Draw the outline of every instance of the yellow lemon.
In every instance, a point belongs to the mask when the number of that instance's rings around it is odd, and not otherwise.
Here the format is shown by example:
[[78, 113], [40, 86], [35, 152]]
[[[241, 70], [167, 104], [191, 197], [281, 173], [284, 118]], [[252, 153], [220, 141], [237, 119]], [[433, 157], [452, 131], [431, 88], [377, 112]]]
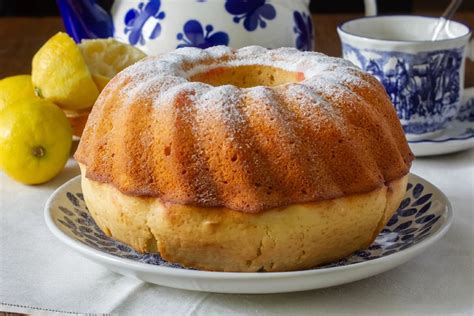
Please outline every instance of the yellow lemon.
[[108, 39], [99, 39], [83, 40], [78, 46], [97, 86], [101, 91], [109, 81], [119, 72], [125, 68], [144, 58], [146, 55], [140, 50], [130, 45], [116, 41], [116, 40], [110, 38]]
[[65, 109], [72, 110], [79, 110], [92, 107], [98, 96], [99, 92], [93, 80], [90, 72], [78, 47], [72, 39], [65, 33], [59, 32], [48, 40], [33, 57], [32, 68], [32, 82], [39, 96], [51, 101]]
[[36, 99], [37, 97], [34, 92], [31, 77], [30, 75], [18, 75], [5, 78], [0, 81], [0, 110], [9, 104], [13, 104], [23, 99]]
[[63, 111], [51, 102], [39, 99], [23, 99], [13, 106], [8, 106], [0, 110], [0, 167], [9, 177], [26, 184], [38, 184], [48, 181], [61, 171], [68, 159], [72, 142], [72, 134], [71, 127]]

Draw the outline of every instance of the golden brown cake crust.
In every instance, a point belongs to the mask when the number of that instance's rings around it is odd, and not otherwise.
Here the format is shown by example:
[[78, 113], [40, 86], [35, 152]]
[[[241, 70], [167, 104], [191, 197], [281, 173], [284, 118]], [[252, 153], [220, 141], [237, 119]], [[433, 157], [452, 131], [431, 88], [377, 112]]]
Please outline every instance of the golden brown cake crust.
[[[238, 50], [220, 47], [206, 50], [184, 49], [157, 57], [148, 58], [130, 67], [115, 77], [101, 94], [92, 111], [75, 156], [78, 161], [87, 167], [87, 178], [114, 186], [122, 193], [135, 196], [154, 197], [170, 203], [210, 207], [219, 207], [252, 213], [289, 205], [321, 201], [356, 194], [371, 192], [407, 174], [413, 157], [394, 109], [382, 85], [372, 76], [364, 73], [346, 61], [316, 53], [300, 52], [290, 49], [267, 50], [259, 47], [251, 47]], [[305, 80], [272, 87], [260, 86], [245, 89], [227, 85], [216, 87], [186, 80], [200, 68], [201, 72], [220, 66], [232, 67], [251, 64], [258, 68], [260, 64], [283, 69], [289, 73], [303, 72]]]
[[405, 193], [408, 175], [390, 182], [385, 186], [368, 193], [352, 195], [332, 200], [302, 204], [297, 204], [256, 214], [245, 213], [222, 208], [202, 208], [161, 202], [158, 198], [147, 198], [125, 195], [111, 185], [93, 181], [84, 176], [86, 170], [82, 170], [82, 188], [88, 208], [99, 227], [108, 235], [130, 245], [140, 252], [159, 252], [164, 259], [187, 267], [217, 271], [284, 271], [306, 269], [342, 258], [370, 245], [397, 208]]

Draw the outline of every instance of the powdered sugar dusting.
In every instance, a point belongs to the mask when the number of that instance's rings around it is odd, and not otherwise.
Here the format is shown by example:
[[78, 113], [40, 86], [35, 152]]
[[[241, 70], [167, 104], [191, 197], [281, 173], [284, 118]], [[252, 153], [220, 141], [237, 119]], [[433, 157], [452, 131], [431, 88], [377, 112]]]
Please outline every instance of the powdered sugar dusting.
[[154, 57], [149, 57], [135, 64], [121, 72], [111, 84], [118, 84], [126, 80], [127, 84], [121, 88], [121, 92], [128, 98], [151, 97], [155, 99], [154, 103], [157, 107], [168, 99], [170, 103], [172, 98], [183, 89], [191, 91], [203, 101], [211, 99], [215, 102], [196, 102], [196, 106], [209, 115], [213, 113], [226, 113], [220, 108], [226, 104], [235, 104], [238, 91], [246, 91], [258, 99], [266, 98], [267, 90], [274, 88], [262, 87], [240, 88], [232, 86], [214, 87], [205, 83], [189, 82], [188, 78], [195, 74], [218, 67], [229, 67], [247, 65], [260, 65], [276, 67], [289, 71], [302, 72], [306, 79], [299, 83], [288, 84], [280, 88], [291, 98], [303, 94], [318, 99], [316, 103], [324, 108], [328, 115], [334, 115], [331, 105], [319, 95], [317, 91], [329, 91], [336, 97], [340, 94], [340, 90], [335, 88], [335, 83], [342, 83], [350, 85], [367, 86], [368, 82], [358, 74], [362, 72], [349, 62], [340, 58], [329, 57], [323, 54], [314, 52], [302, 52], [292, 48], [283, 48], [271, 50], [257, 46], [250, 46], [236, 50], [225, 46], [216, 46], [204, 50], [196, 48], [181, 48], [169, 53]]
[[[218, 122], [223, 126], [231, 129], [242, 124], [244, 120], [237, 109], [237, 106], [240, 102], [242, 96], [238, 93], [239, 89], [234, 86], [229, 85], [225, 86], [214, 87], [206, 91], [200, 97], [196, 105], [199, 110], [196, 116], [196, 118], [199, 127], [200, 123], [213, 122]], [[233, 135], [236, 131], [229, 131], [229, 135]]]
[[[337, 108], [333, 107], [331, 102], [324, 97], [318, 89], [313, 86], [302, 84], [290, 84], [285, 90], [285, 94], [288, 99], [298, 100], [298, 105], [303, 116], [310, 120], [315, 112], [315, 108], [324, 113], [324, 117], [318, 116], [316, 120], [329, 119], [342, 130], [346, 127]], [[328, 90], [330, 93], [334, 91]]]

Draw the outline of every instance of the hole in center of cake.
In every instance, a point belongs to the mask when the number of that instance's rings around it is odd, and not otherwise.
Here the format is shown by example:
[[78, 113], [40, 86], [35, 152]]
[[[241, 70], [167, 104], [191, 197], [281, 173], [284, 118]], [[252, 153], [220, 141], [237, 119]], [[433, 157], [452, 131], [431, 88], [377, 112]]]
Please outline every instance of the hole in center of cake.
[[258, 86], [264, 86], [273, 87], [290, 83], [300, 82], [305, 79], [303, 72], [294, 72], [271, 66], [257, 65], [244, 65], [242, 66], [234, 66], [236, 67], [224, 66], [215, 68], [191, 76], [189, 80], [193, 82], [201, 82], [209, 84], [213, 86], [232, 85], [242, 88], [248, 88]]

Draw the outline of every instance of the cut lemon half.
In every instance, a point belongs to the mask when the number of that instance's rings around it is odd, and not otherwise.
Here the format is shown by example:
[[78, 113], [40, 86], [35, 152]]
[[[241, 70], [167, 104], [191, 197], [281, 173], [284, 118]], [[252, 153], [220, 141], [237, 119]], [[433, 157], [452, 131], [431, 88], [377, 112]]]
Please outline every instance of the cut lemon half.
[[71, 37], [64, 33], [59, 32], [48, 40], [33, 57], [32, 68], [32, 80], [35, 90], [39, 96], [53, 102], [64, 109], [73, 110], [80, 110], [92, 107], [99, 94], [99, 91], [93, 79], [86, 63], [78, 47]]
[[119, 42], [111, 38], [106, 39], [97, 39], [83, 40], [78, 46], [86, 63], [99, 90], [102, 90], [105, 86], [118, 72], [142, 59], [146, 56], [142, 51], [130, 45]]

